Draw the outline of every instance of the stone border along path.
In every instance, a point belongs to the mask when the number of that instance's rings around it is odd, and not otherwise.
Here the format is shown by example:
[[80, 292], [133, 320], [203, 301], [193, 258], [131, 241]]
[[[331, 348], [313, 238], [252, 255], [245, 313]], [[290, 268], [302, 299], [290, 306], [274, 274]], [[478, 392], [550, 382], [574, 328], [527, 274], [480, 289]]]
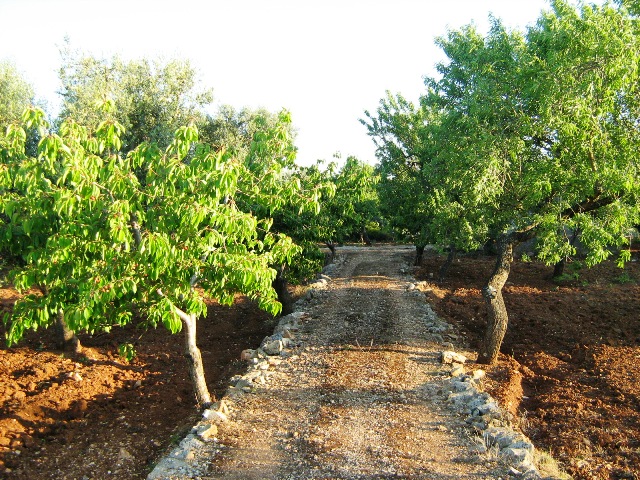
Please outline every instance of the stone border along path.
[[483, 370], [466, 371], [467, 356], [453, 351], [451, 326], [436, 317], [420, 289], [424, 284], [412, 282], [407, 261], [414, 250], [408, 247], [346, 247], [339, 249], [336, 263], [329, 265], [295, 306], [295, 312], [281, 318], [272, 336], [266, 337], [258, 350], [245, 350], [241, 356], [250, 364], [246, 374], [234, 377], [225, 397], [205, 412], [189, 434], [148, 475], [147, 480], [194, 479], [389, 479], [393, 478], [450, 479], [541, 478], [533, 462], [534, 447], [530, 440], [515, 430], [495, 400], [481, 390]]

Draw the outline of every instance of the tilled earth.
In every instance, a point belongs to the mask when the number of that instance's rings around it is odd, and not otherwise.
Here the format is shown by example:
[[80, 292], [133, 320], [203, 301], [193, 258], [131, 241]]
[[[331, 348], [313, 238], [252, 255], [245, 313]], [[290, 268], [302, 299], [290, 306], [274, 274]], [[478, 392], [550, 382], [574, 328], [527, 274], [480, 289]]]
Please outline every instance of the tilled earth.
[[[400, 264], [410, 256], [410, 249], [371, 248], [333, 274], [333, 284], [309, 303], [304, 336], [317, 331], [317, 340], [307, 342], [297, 359], [286, 359], [265, 396], [252, 394], [241, 397], [249, 408], [236, 411], [247, 416], [253, 408], [262, 414], [239, 418], [222, 430], [208, 473], [214, 478], [499, 478], [502, 466], [476, 446], [460, 419], [444, 408], [438, 373], [429, 366], [435, 363], [435, 347], [419, 324], [424, 301], [416, 317], [405, 303], [420, 298], [405, 291], [407, 280], [398, 276]], [[623, 271], [608, 263], [589, 270], [576, 263], [568, 266], [565, 282], [551, 282], [551, 269], [538, 264], [517, 262], [504, 293], [510, 313], [510, 325], [499, 365], [492, 369], [487, 387], [520, 419], [520, 424], [537, 445], [550, 450], [576, 478], [597, 479], [640, 478], [640, 404], [638, 398], [640, 343], [640, 265], [632, 261]], [[182, 351], [182, 338], [161, 330], [148, 332], [122, 329], [107, 335], [81, 338], [85, 354], [73, 357], [53, 349], [49, 331], [33, 333], [18, 348], [0, 348], [0, 479], [144, 479], [154, 463], [190, 428], [197, 417]], [[247, 368], [239, 359], [240, 350], [257, 346], [273, 329], [273, 322], [246, 301], [231, 309], [211, 306], [208, 318], [200, 324], [199, 337], [211, 390], [223, 394], [231, 376]], [[421, 287], [439, 315], [458, 326], [447, 340], [474, 347], [483, 329], [484, 309], [479, 290], [494, 262], [491, 258], [464, 258], [454, 264], [447, 281], [440, 285], [430, 282], [444, 258], [431, 255], [418, 273], [427, 282]], [[129, 364], [116, 355], [118, 343], [135, 342], [139, 357]], [[16, 292], [0, 288], [1, 309], [10, 309]], [[303, 372], [314, 370], [324, 373], [314, 381]], [[342, 299], [330, 304], [322, 304], [333, 293]], [[374, 286], [381, 294], [369, 295]]]
[[[0, 478], [32, 480], [39, 479], [144, 479], [160, 454], [175, 443], [191, 426], [197, 413], [184, 357], [182, 334], [172, 335], [163, 329], [146, 332], [127, 327], [108, 335], [80, 336], [84, 349], [82, 355], [72, 355], [53, 350], [52, 331], [32, 333], [19, 347], [0, 349]], [[207, 369], [207, 379], [212, 392], [223, 394], [230, 377], [245, 367], [239, 360], [240, 353], [247, 345], [258, 343], [274, 329], [269, 317], [250, 303], [240, 300], [238, 306], [232, 309], [210, 305], [208, 318], [199, 323], [199, 343]], [[125, 342], [136, 343], [137, 357], [129, 364], [117, 355], [118, 345]], [[9, 309], [15, 299], [15, 292], [0, 289], [3, 308]]]
[[[515, 261], [504, 293], [510, 321], [499, 364], [489, 372], [494, 381], [492, 393], [519, 418], [522, 429], [536, 445], [550, 451], [576, 479], [640, 479], [640, 272], [639, 251], [633, 248], [633, 260], [620, 270], [613, 262], [607, 262], [590, 269], [578, 260], [566, 265], [564, 279], [552, 281], [553, 268], [534, 262]], [[477, 346], [484, 328], [485, 311], [480, 291], [496, 260], [490, 257], [463, 257], [454, 263], [446, 280], [441, 284], [432, 282], [444, 260], [442, 255], [430, 255], [417, 275], [428, 282], [424, 288], [428, 298], [440, 316], [456, 326], [473, 348]]]

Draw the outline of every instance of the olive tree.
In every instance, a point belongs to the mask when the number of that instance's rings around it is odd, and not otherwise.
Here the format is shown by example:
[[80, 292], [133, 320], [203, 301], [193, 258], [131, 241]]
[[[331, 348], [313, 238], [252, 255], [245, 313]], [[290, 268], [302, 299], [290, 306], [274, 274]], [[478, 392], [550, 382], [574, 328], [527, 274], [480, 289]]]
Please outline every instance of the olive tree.
[[124, 128], [121, 140], [123, 154], [144, 142], [155, 143], [165, 149], [172, 141], [174, 132], [181, 126], [194, 122], [200, 129], [205, 121], [205, 108], [211, 104], [213, 97], [210, 90], [199, 88], [196, 71], [187, 60], [154, 61], [146, 59], [125, 61], [118, 57], [104, 59], [72, 51], [68, 44], [62, 52], [62, 64], [59, 71], [61, 86], [62, 105], [59, 123], [67, 119], [71, 119], [94, 130], [104, 120], [96, 106], [108, 100], [115, 104], [115, 117]]

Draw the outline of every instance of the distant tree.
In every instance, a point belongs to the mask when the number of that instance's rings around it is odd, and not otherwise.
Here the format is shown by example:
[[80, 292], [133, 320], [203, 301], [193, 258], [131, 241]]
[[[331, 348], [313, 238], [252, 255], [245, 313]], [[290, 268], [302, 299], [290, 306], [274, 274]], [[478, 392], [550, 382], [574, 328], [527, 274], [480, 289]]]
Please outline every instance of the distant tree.
[[0, 125], [6, 126], [12, 123], [20, 123], [22, 114], [25, 109], [35, 103], [34, 91], [31, 85], [26, 81], [13, 64], [7, 61], [0, 61]]
[[[20, 124], [22, 114], [26, 108], [36, 105], [42, 106], [42, 102], [36, 100], [33, 88], [23, 77], [14, 65], [7, 61], [0, 61], [0, 128], [4, 128], [11, 124]], [[36, 131], [27, 132], [26, 146], [27, 150], [30, 154], [34, 155], [36, 151], [39, 138]]]
[[127, 152], [144, 142], [156, 143], [160, 148], [166, 148], [172, 141], [174, 132], [181, 126], [191, 123], [201, 126], [205, 118], [204, 108], [212, 102], [213, 97], [210, 90], [197, 90], [196, 71], [188, 61], [172, 60], [165, 63], [145, 59], [126, 62], [117, 57], [102, 59], [72, 51], [68, 44], [62, 52], [62, 65], [59, 72], [61, 83], [62, 107], [58, 124], [69, 118], [94, 130], [104, 120], [95, 107], [109, 100], [115, 105], [116, 119], [125, 129], [121, 139], [123, 152]]
[[[256, 133], [266, 129], [275, 127], [279, 119], [279, 114], [263, 109], [242, 108], [238, 109], [228, 105], [222, 105], [214, 115], [208, 115], [199, 127], [200, 134], [202, 141], [218, 148], [222, 146], [241, 155], [247, 156]], [[295, 135], [291, 122], [287, 127], [287, 135], [291, 140], [295, 140]]]

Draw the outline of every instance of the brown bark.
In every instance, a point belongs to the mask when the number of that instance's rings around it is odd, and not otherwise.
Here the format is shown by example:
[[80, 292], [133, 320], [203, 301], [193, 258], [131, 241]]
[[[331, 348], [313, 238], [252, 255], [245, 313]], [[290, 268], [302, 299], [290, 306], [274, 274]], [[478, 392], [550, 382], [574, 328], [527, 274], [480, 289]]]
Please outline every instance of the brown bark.
[[562, 259], [554, 265], [553, 278], [556, 278], [561, 276], [564, 272], [565, 265], [566, 263], [566, 259]]
[[497, 245], [498, 255], [493, 272], [486, 285], [482, 290], [483, 297], [487, 306], [487, 323], [484, 338], [478, 358], [478, 363], [491, 364], [496, 363], [508, 324], [508, 315], [502, 294], [502, 290], [508, 278], [513, 257], [513, 246], [514, 240], [512, 234], [502, 234], [498, 240]]
[[[560, 277], [564, 273], [564, 269], [566, 264], [566, 258], [564, 258], [558, 262], [554, 265], [553, 278]], [[574, 245], [579, 233], [579, 229], [575, 229], [570, 240], [570, 245], [572, 246]]]
[[361, 239], [363, 244], [364, 242], [367, 246], [371, 246], [373, 244], [372, 243], [368, 235], [368, 233], [366, 229], [366, 226], [363, 226], [362, 228], [361, 235]]
[[73, 331], [69, 328], [64, 319], [64, 310], [58, 310], [56, 317], [55, 327], [56, 337], [56, 344], [57, 348], [70, 352], [79, 353], [81, 352], [81, 345], [79, 340]]
[[203, 364], [201, 354], [196, 342], [196, 334], [197, 320], [195, 314], [188, 314], [176, 308], [183, 325], [185, 336], [185, 350], [184, 354], [188, 364], [189, 373], [192, 383], [196, 400], [201, 408], [208, 408], [212, 403], [210, 394], [206, 383]]
[[416, 255], [414, 263], [414, 266], [421, 266], [423, 261], [425, 246], [423, 245], [416, 245]]
[[284, 275], [284, 266], [281, 266], [277, 271], [276, 277], [272, 283], [272, 285], [277, 294], [278, 300], [282, 306], [282, 314], [285, 315], [292, 313], [293, 309], [292, 304], [292, 299], [287, 287], [288, 283]]
[[445, 279], [452, 264], [456, 256], [456, 250], [454, 246], [451, 246], [446, 260], [439, 270], [438, 282], [442, 283]]
[[329, 249], [331, 253], [331, 256], [330, 263], [333, 263], [335, 259], [336, 250], [336, 246], [335, 243], [331, 242], [325, 242], [325, 244]]

